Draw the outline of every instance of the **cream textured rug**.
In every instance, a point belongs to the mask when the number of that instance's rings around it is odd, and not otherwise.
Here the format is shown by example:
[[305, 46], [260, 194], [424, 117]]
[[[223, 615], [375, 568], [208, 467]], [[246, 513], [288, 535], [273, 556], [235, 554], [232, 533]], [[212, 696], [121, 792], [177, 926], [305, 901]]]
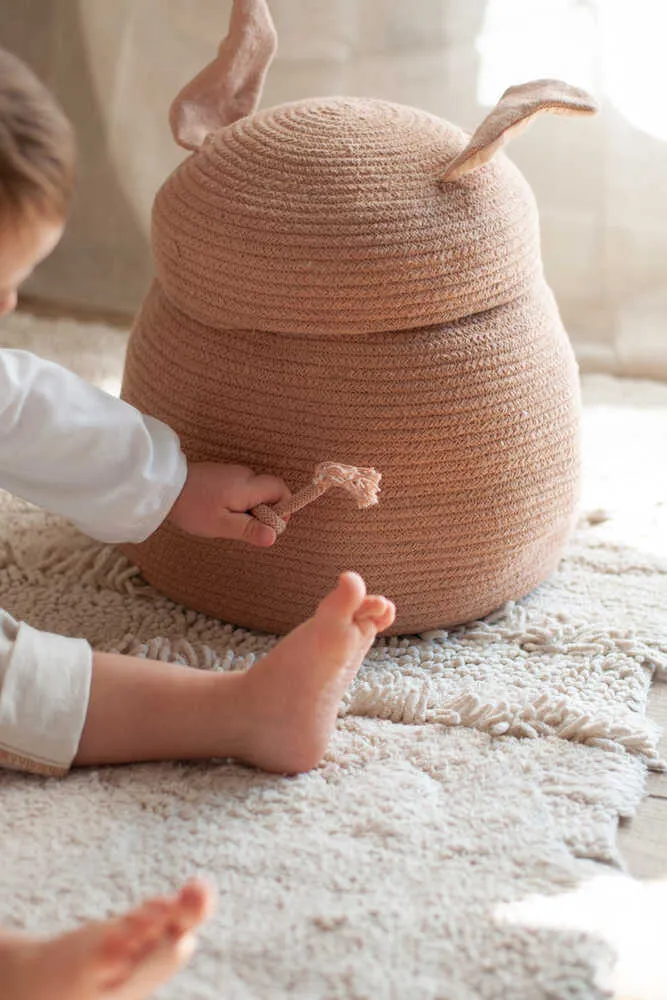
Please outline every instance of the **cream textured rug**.
[[[383, 641], [372, 651], [342, 708], [340, 725], [323, 765], [308, 775], [286, 780], [227, 763], [145, 765], [74, 773], [61, 781], [1, 773], [1, 916], [4, 921], [45, 931], [119, 908], [147, 892], [159, 891], [193, 872], [205, 872], [220, 888], [220, 908], [191, 967], [159, 995], [166, 1000], [251, 1000], [277, 997], [448, 1000], [510, 997], [579, 1000], [607, 995], [600, 985], [610, 974], [620, 948], [604, 925], [535, 916], [525, 899], [542, 895], [561, 905], [571, 887], [600, 873], [594, 862], [621, 864], [614, 841], [618, 817], [631, 815], [642, 795], [646, 766], [659, 767], [657, 728], [644, 715], [651, 677], [667, 674], [667, 386], [590, 376], [586, 380], [584, 518], [559, 572], [528, 599], [468, 628]], [[273, 643], [268, 637], [233, 628], [177, 607], [151, 590], [115, 550], [88, 541], [62, 521], [0, 493], [0, 590], [3, 607], [37, 627], [86, 637], [98, 647], [172, 659], [206, 669], [245, 669]], [[2, 324], [0, 344], [31, 349], [68, 365], [113, 392], [118, 388], [125, 336], [106, 327], [42, 321], [19, 315]], [[590, 890], [608, 912], [629, 888], [619, 876]]]

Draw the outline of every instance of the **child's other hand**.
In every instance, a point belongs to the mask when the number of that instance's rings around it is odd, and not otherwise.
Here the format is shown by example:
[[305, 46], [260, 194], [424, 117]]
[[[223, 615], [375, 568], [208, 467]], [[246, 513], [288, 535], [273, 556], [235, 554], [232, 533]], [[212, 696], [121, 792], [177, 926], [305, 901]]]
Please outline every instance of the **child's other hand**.
[[203, 537], [241, 540], [259, 547], [269, 547], [277, 540], [275, 531], [246, 512], [261, 503], [270, 505], [287, 501], [291, 494], [285, 483], [279, 478], [269, 475], [257, 475], [248, 467], [214, 463], [190, 463], [185, 484], [167, 519], [186, 532]]

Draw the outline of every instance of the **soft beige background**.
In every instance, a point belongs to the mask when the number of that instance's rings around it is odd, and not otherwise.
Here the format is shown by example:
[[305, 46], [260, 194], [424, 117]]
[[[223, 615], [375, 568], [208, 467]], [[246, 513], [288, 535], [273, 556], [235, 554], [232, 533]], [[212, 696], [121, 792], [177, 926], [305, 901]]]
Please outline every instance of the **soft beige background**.
[[[583, 366], [667, 378], [667, 221], [667, 61], [661, 48], [667, 15], [655, 0], [414, 0], [270, 0], [280, 36], [280, 50], [265, 91], [264, 105], [319, 94], [345, 93], [368, 94], [424, 107], [472, 130], [509, 83], [554, 74], [591, 89], [601, 103], [601, 114], [591, 121], [541, 119], [508, 150], [532, 182], [541, 209], [545, 265]], [[230, 0], [6, 0], [0, 7], [0, 39], [31, 62], [54, 88], [79, 129], [81, 152], [80, 193], [69, 234], [60, 249], [31, 282], [29, 292], [57, 300], [129, 312], [135, 309], [151, 276], [148, 224], [153, 193], [181, 156], [167, 128], [167, 107], [180, 86], [211, 57], [227, 23]]]

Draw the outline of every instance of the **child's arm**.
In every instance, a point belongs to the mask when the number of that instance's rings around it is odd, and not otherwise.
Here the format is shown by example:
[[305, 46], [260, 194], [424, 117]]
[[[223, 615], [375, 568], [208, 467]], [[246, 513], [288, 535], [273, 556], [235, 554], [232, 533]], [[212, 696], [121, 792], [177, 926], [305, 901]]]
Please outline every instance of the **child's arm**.
[[0, 350], [0, 487], [73, 521], [84, 533], [105, 542], [144, 541], [168, 516], [185, 531], [210, 537], [238, 538], [263, 547], [275, 542], [275, 532], [244, 512], [258, 504], [284, 501], [290, 494], [282, 481], [272, 476], [258, 476], [244, 467], [205, 463], [187, 466], [177, 435], [162, 422], [140, 413], [134, 407], [98, 389], [66, 369], [24, 351]]
[[85, 533], [104, 541], [139, 541], [147, 537], [163, 521], [184, 486], [187, 469], [177, 436], [165, 425], [139, 413], [129, 405], [82, 380], [68, 370], [23, 351], [0, 350], [0, 487], [74, 521]]

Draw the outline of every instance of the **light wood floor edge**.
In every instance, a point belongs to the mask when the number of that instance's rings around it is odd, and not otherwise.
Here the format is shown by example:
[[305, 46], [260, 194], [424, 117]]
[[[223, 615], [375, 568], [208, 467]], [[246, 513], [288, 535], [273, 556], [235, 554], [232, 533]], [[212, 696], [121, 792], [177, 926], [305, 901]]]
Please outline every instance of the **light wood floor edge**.
[[[618, 844], [630, 874], [639, 878], [665, 878], [667, 874], [667, 773], [650, 772], [647, 778], [646, 793], [633, 819], [619, 823]], [[661, 748], [663, 757], [667, 755], [667, 681], [654, 680], [648, 703], [648, 716], [664, 727]]]

